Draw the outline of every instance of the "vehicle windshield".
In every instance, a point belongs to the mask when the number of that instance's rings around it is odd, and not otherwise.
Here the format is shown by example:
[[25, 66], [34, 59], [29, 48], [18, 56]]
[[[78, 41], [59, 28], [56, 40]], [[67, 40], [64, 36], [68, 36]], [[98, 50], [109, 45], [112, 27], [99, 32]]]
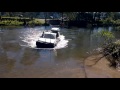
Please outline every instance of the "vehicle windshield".
[[56, 33], [56, 37], [59, 37], [59, 32], [57, 31], [52, 31], [52, 33]]
[[53, 35], [49, 34], [44, 34], [44, 38], [56, 39], [55, 38]]

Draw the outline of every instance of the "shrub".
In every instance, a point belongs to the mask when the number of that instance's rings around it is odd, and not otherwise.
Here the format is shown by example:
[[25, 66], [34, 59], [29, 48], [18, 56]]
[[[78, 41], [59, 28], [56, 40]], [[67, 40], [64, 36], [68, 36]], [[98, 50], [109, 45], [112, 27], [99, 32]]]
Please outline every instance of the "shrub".
[[101, 37], [103, 40], [103, 45], [106, 44], [107, 44], [111, 43], [114, 39], [115, 38], [112, 32], [111, 32], [107, 30], [101, 30], [103, 31], [99, 31], [97, 34], [97, 37]]
[[34, 20], [28, 22], [28, 25], [36, 25], [34, 26], [38, 25], [41, 25], [41, 22], [38, 20], [34, 19]]
[[111, 43], [106, 45], [106, 46], [103, 47], [103, 51], [104, 57], [105, 55], [107, 59], [110, 63], [110, 66], [116, 67], [119, 63], [120, 65], [120, 40], [118, 40], [116, 41]]
[[117, 30], [120, 30], [120, 26], [118, 26], [113, 29]]
[[115, 38], [112, 32], [104, 30], [101, 31], [97, 34], [104, 38], [104, 42], [105, 41], [102, 47], [102, 53], [107, 59], [110, 63], [110, 66], [116, 67], [119, 63], [120, 65], [120, 40], [116, 40], [114, 43], [113, 40]]

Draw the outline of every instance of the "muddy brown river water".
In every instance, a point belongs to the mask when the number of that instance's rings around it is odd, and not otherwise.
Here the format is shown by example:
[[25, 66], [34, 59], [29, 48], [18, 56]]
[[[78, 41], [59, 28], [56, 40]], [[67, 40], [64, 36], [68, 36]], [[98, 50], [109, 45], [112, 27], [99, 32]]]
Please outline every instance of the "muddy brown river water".
[[[91, 50], [95, 49], [99, 46], [98, 42], [101, 42], [101, 39], [96, 37], [94, 34], [103, 29], [105, 29], [102, 27], [89, 29], [85, 28], [74, 28], [70, 29], [62, 28], [60, 32], [61, 32], [61, 34], [65, 36], [65, 40], [59, 43], [59, 45], [54, 49], [37, 49], [35, 46], [35, 42], [41, 33], [45, 28], [46, 27], [0, 27], [0, 78], [8, 78], [10, 77], [15, 78], [19, 77], [20, 78], [66, 78], [85, 78], [84, 65], [83, 61], [88, 55], [87, 51], [88, 52], [93, 51]], [[120, 38], [120, 31], [113, 31], [113, 32], [117, 38]], [[107, 29], [112, 31], [112, 27], [107, 28]], [[47, 27], [48, 30], [51, 27]]]

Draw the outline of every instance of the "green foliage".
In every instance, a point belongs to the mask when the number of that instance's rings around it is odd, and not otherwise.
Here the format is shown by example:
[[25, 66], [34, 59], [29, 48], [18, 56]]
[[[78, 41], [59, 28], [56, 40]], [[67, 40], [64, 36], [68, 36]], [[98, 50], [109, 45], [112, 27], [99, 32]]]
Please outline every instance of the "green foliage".
[[116, 26], [118, 27], [114, 27], [115, 30], [120, 30], [120, 26]]
[[[50, 19], [50, 16], [56, 15], [56, 18], [59, 19], [61, 19], [59, 18], [63, 16], [62, 15], [68, 19], [66, 20], [75, 21], [87, 22], [89, 24], [98, 25], [102, 25], [106, 26], [111, 25], [116, 25], [116, 26], [120, 25], [120, 13], [116, 12], [0, 12], [1, 13], [1, 17], [5, 20], [14, 20], [14, 19], [19, 21], [19, 18], [20, 19], [26, 19], [28, 20], [25, 21], [31, 21], [31, 22], [28, 23], [32, 24], [32, 22], [33, 21], [29, 20], [28, 19], [37, 18], [42, 18], [43, 20], [46, 16], [47, 19]], [[37, 21], [33, 22], [39, 25], [40, 23], [42, 24], [44, 23], [38, 22], [40, 21], [36, 22]], [[22, 16], [22, 17], [19, 16], [23, 15]], [[24, 20], [20, 20], [21, 21], [22, 21]]]
[[44, 20], [42, 19], [36, 19], [30, 20], [29, 18], [25, 18], [11, 17], [4, 17], [5, 19], [0, 21], [0, 25], [11, 26], [19, 26], [23, 25], [24, 21], [25, 20], [27, 24], [28, 25], [30, 26], [33, 25], [31, 26], [35, 25], [39, 25], [44, 24]]
[[118, 40], [113, 43], [120, 46], [120, 40]]
[[112, 25], [119, 26], [120, 24], [120, 19], [115, 20], [111, 18], [107, 18], [103, 20], [100, 21], [105, 25]]
[[109, 66], [117, 67], [118, 64], [120, 64], [120, 40], [118, 40], [114, 42], [108, 44], [103, 47], [103, 53], [105, 57], [106, 55], [107, 60], [109, 61], [111, 65]]
[[28, 25], [33, 25], [31, 26], [36, 25], [42, 25], [44, 23], [40, 21], [41, 20], [35, 19], [30, 21], [29, 20]]
[[103, 31], [99, 31], [98, 34], [99, 35], [105, 39], [105, 41], [112, 40], [114, 38], [115, 38], [112, 32], [105, 30], [101, 30]]
[[18, 25], [23, 25], [23, 22], [20, 22], [16, 20], [14, 21], [13, 21], [9, 24], [11, 25], [20, 26]]
[[1, 21], [0, 24], [10, 26], [15, 25], [13, 26], [18, 26], [23, 24], [23, 22], [20, 22], [16, 20], [12, 21], [14, 20], [3, 20], [5, 21]]
[[116, 20], [115, 21], [114, 19], [113, 24], [118, 26], [119, 24], [120, 26], [120, 19]]
[[115, 37], [112, 32], [105, 30], [103, 30], [99, 32], [98, 35], [99, 36], [104, 38], [104, 43], [102, 47], [102, 53], [107, 59], [110, 63], [110, 66], [116, 67], [118, 64], [119, 63], [120, 65], [120, 40], [116, 40], [115, 42], [112, 41]]
[[103, 24], [113, 24], [113, 19], [111, 18], [107, 18], [103, 20], [101, 20]]

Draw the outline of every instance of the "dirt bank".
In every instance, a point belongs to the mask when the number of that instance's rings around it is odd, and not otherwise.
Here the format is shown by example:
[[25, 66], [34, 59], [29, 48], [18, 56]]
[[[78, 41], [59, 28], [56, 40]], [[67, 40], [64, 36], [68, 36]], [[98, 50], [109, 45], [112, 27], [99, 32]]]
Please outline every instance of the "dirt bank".
[[85, 69], [87, 78], [120, 78], [120, 71], [116, 69], [109, 66], [109, 63], [105, 57], [103, 58], [98, 62], [94, 65], [92, 65], [96, 62], [94, 61], [98, 59], [103, 56], [100, 54], [96, 55], [93, 55], [89, 57], [86, 59], [85, 60]]

